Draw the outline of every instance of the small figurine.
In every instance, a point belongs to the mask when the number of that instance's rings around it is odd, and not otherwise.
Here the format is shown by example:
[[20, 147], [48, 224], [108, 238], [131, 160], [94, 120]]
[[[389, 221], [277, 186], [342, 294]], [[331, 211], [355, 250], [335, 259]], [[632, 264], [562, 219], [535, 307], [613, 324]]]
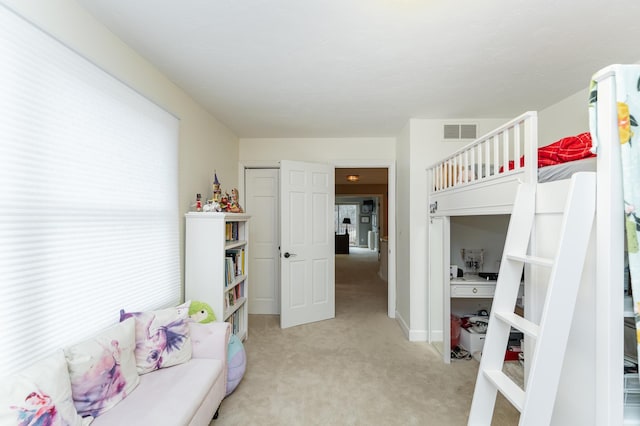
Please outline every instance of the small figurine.
[[214, 171], [214, 181], [212, 186], [213, 188], [213, 194], [212, 201], [215, 203], [219, 203], [221, 200], [221, 194], [220, 183], [218, 180], [216, 171]]
[[219, 203], [221, 211], [226, 212], [224, 211], [229, 211], [230, 206], [229, 201], [229, 197], [228, 193], [224, 193], [226, 194], [221, 195], [220, 201]]
[[196, 202], [190, 205], [190, 209], [194, 210], [198, 212], [202, 211], [203, 209], [202, 198], [200, 193], [199, 193], [197, 194], [196, 195]]
[[243, 210], [239, 204], [239, 196], [237, 188], [235, 188], [231, 190], [230, 207], [229, 211], [235, 213], [241, 213], [244, 211]]

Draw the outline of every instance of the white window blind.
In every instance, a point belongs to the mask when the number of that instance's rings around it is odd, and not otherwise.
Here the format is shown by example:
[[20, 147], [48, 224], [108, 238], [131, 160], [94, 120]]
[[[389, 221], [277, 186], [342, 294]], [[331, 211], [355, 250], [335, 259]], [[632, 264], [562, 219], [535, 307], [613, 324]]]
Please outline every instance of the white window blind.
[[96, 333], [119, 320], [119, 310], [143, 310], [178, 304], [181, 297], [179, 250], [177, 175], [178, 120], [122, 83], [6, 8], [0, 5], [0, 187], [0, 377], [12, 373], [60, 348]]

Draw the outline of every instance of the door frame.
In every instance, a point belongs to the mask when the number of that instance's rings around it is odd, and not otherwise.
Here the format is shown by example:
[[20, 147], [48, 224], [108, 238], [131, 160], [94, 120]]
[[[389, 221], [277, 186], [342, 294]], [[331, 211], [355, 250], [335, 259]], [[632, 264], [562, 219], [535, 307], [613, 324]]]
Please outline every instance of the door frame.
[[396, 318], [396, 260], [395, 258], [396, 248], [396, 167], [395, 160], [334, 160], [332, 163], [335, 168], [386, 168], [388, 171], [388, 203], [387, 207], [388, 231], [388, 269], [387, 273], [388, 303], [387, 309], [389, 318]]
[[[388, 172], [388, 204], [387, 208], [388, 222], [388, 269], [387, 273], [388, 301], [387, 312], [389, 318], [396, 318], [396, 259], [395, 257], [396, 249], [396, 165], [395, 160], [335, 160], [327, 162], [337, 168], [387, 168]], [[240, 196], [241, 204], [244, 204], [245, 173], [245, 169], [250, 168], [279, 168], [279, 161], [244, 161], [246, 162], [239, 162], [238, 174], [239, 172], [239, 188], [242, 188]]]

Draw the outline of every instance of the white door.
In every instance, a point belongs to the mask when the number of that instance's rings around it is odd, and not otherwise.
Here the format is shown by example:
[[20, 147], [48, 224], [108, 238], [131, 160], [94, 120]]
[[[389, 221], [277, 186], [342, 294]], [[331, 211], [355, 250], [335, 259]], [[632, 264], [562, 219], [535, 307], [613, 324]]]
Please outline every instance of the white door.
[[270, 169], [245, 169], [245, 211], [251, 215], [251, 230], [249, 268], [251, 272], [251, 291], [249, 295], [249, 314], [280, 314], [280, 289], [279, 230], [279, 201], [278, 197], [279, 185], [279, 172], [277, 168]]
[[287, 161], [281, 161], [280, 173], [281, 225], [281, 327], [285, 328], [335, 317], [335, 291], [334, 226], [335, 178], [333, 165]]

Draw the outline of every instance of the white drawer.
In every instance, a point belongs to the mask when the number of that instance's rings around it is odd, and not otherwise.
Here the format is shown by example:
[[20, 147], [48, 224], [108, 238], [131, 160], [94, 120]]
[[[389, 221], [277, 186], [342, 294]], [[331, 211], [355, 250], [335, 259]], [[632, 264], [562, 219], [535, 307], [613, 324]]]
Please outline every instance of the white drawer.
[[[494, 296], [496, 283], [492, 282], [490, 283], [483, 284], [478, 283], [470, 284], [471, 283], [463, 284], [451, 284], [450, 291], [450, 297], [455, 298], [491, 298]], [[518, 297], [522, 297], [524, 293], [523, 285], [521, 285], [518, 293]]]
[[480, 297], [493, 297], [495, 290], [495, 284], [487, 284], [479, 285], [467, 284], [462, 285], [451, 285], [451, 297], [463, 297], [467, 298]]

